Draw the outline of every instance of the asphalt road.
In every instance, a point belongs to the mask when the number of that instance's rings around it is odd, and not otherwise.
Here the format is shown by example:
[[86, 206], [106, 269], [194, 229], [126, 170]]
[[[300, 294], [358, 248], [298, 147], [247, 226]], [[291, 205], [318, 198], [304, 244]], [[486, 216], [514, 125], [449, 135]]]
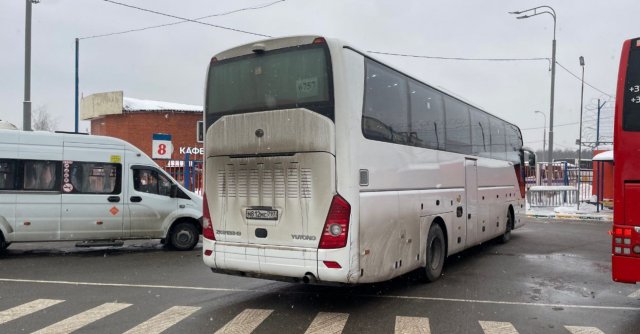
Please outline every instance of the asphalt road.
[[174, 252], [166, 250], [155, 241], [128, 242], [121, 248], [77, 249], [71, 243], [13, 244], [0, 259], [0, 333], [68, 333], [156, 333], [214, 333], [222, 329], [237, 333], [451, 333], [608, 333], [640, 333], [640, 286], [613, 283], [610, 277], [610, 240], [608, 223], [566, 222], [546, 222], [542, 220], [528, 220], [525, 226], [515, 231], [509, 244], [488, 243], [448, 259], [443, 277], [435, 283], [424, 284], [417, 281], [416, 275], [407, 275], [385, 283], [352, 287], [311, 286], [213, 274], [201, 262], [200, 248], [190, 252]]

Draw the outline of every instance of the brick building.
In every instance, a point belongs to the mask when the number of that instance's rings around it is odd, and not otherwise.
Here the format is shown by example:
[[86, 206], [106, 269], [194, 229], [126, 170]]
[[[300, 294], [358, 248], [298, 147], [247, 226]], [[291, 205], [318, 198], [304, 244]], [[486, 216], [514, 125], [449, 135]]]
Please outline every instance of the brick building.
[[153, 134], [166, 134], [171, 135], [171, 142], [173, 149], [169, 159], [153, 159], [161, 166], [166, 166], [170, 160], [184, 160], [186, 151], [190, 153], [190, 160], [201, 160], [203, 144], [198, 142], [197, 135], [197, 125], [203, 118], [201, 106], [189, 105], [165, 102], [135, 99], [124, 96], [122, 91], [93, 94], [82, 98], [80, 116], [84, 120], [91, 120], [91, 133], [95, 135], [102, 135], [120, 138], [134, 145], [153, 158], [152, 140]]

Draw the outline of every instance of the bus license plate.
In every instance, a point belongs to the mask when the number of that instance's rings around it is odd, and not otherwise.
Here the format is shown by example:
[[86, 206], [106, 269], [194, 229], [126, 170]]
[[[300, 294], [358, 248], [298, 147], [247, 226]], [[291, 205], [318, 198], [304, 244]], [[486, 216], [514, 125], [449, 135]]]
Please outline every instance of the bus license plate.
[[247, 209], [246, 212], [246, 217], [247, 219], [258, 220], [278, 220], [278, 211], [276, 210], [264, 209]]

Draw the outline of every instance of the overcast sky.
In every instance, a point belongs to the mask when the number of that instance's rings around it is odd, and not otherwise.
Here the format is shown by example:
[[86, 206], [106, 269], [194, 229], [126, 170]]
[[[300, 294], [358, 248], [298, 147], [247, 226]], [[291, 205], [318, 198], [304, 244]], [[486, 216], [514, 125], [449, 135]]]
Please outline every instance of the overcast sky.
[[[579, 55], [585, 57], [585, 81], [601, 91], [585, 86], [585, 141], [593, 138], [595, 99], [610, 100], [603, 110], [602, 120], [604, 136], [610, 138], [613, 98], [601, 92], [614, 96], [621, 44], [626, 39], [640, 36], [640, 0], [593, 1], [575, 0], [522, 1], [494, 0], [385, 1], [327, 0], [320, 1], [286, 0], [265, 8], [205, 19], [207, 23], [273, 36], [316, 34], [342, 39], [362, 50], [426, 56], [477, 58], [517, 58], [550, 57], [554, 22], [549, 14], [518, 21], [508, 11], [525, 9], [545, 4], [553, 7], [557, 14], [557, 61], [576, 75], [580, 75]], [[80, 40], [80, 92], [85, 95], [121, 89], [129, 97], [202, 105], [207, 64], [213, 55], [228, 48], [260, 39], [256, 36], [193, 23], [185, 23], [166, 27], [106, 37]], [[32, 49], [32, 108], [43, 107], [56, 118], [59, 130], [72, 131], [74, 126], [74, 38], [102, 34], [173, 22], [178, 20], [97, 0], [42, 0], [33, 6]], [[525, 61], [503, 62], [440, 60], [382, 55], [373, 55], [378, 59], [434, 85], [444, 88], [521, 127], [526, 147], [542, 148], [543, 118], [533, 110], [549, 111], [551, 73], [547, 61]], [[24, 36], [25, 2], [18, 0], [0, 0], [0, 118], [21, 127], [24, 80]], [[580, 81], [558, 66], [556, 75], [555, 130], [555, 148], [576, 148], [580, 103]], [[272, 3], [277, 0], [183, 0], [120, 0], [124, 3], [188, 18], [193, 18]], [[81, 132], [89, 128], [89, 122], [81, 122]]]

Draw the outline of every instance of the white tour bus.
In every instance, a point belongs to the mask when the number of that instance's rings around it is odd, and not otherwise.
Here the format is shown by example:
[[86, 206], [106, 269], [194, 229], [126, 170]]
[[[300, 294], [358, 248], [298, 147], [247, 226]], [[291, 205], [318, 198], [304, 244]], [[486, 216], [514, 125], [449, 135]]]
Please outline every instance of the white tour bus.
[[29, 132], [13, 130], [0, 130], [0, 251], [13, 242], [62, 241], [83, 241], [82, 246], [120, 244], [105, 241], [154, 238], [161, 239], [177, 250], [190, 250], [197, 244], [201, 229], [202, 199], [181, 186], [140, 150], [125, 141], [111, 137], [43, 132]]
[[524, 202], [522, 137], [519, 128], [451, 95], [396, 70], [340, 41], [316, 36], [301, 36], [266, 40], [230, 49], [213, 57], [208, 70], [205, 113], [206, 135], [205, 189], [203, 215], [203, 260], [214, 272], [307, 282], [361, 283], [383, 281], [422, 267], [427, 281], [439, 278], [446, 257], [493, 238], [508, 241]]

